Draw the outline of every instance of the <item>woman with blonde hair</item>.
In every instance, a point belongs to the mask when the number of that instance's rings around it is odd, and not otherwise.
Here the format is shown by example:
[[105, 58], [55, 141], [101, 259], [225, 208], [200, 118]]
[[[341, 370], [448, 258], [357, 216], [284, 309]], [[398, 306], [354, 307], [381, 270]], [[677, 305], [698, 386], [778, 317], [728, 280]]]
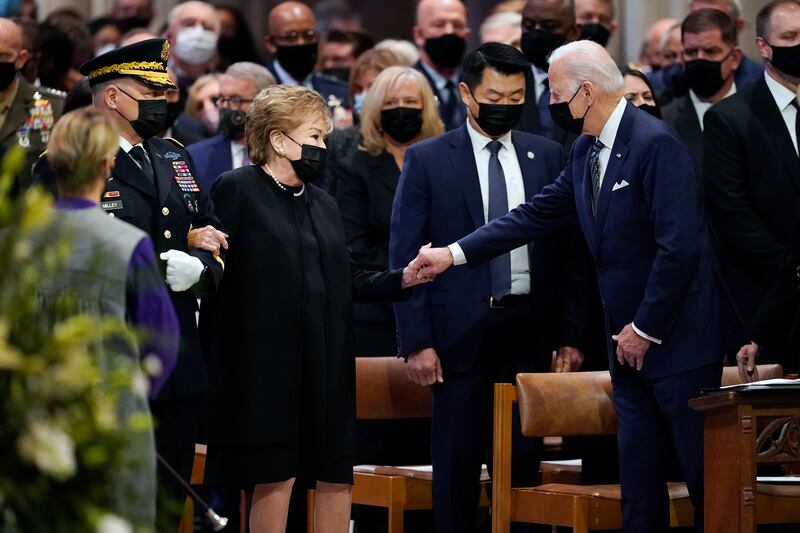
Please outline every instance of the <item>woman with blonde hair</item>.
[[219, 123], [219, 111], [214, 102], [214, 98], [219, 95], [219, 84], [222, 74], [218, 73], [211, 73], [199, 77], [190, 87], [186, 98], [185, 111], [186, 115], [195, 119], [201, 122], [208, 137], [217, 134]]
[[[90, 314], [99, 318], [111, 318], [130, 325], [143, 335], [141, 343], [122, 343], [117, 337], [104, 340], [95, 347], [94, 355], [103, 371], [123, 368], [132, 371], [134, 381], [144, 379], [139, 360], [154, 355], [159, 359], [160, 374], [151, 377], [149, 395], [154, 398], [176, 364], [179, 338], [177, 318], [157, 265], [153, 243], [147, 234], [133, 226], [107, 215], [99, 205], [119, 147], [120, 133], [114, 122], [96, 108], [82, 108], [63, 115], [52, 130], [47, 153], [49, 164], [56, 178], [59, 193], [52, 236], [63, 236], [70, 243], [70, 253], [58, 277], [42, 280], [39, 297], [43, 312], [48, 313], [53, 302], [63, 302], [65, 292], [75, 307], [70, 312]], [[121, 465], [114, 486], [109, 488], [116, 512], [131, 522], [152, 531], [155, 527], [156, 459], [153, 431], [152, 427], [127, 433], [125, 445], [129, 464]], [[135, 389], [120, 398], [117, 412], [122, 428], [133, 416], [150, 418], [147, 398]]]
[[351, 267], [340, 216], [334, 200], [311, 183], [323, 174], [327, 155], [324, 138], [332, 127], [328, 106], [319, 94], [302, 86], [277, 85], [259, 92], [248, 111], [245, 128], [248, 152], [253, 164], [220, 175], [211, 193], [218, 214], [229, 235], [230, 248], [226, 258], [226, 271], [215, 296], [202, 302], [201, 323], [211, 379], [209, 434], [206, 480], [210, 485], [254, 489], [249, 528], [260, 533], [284, 532], [292, 487], [297, 483], [316, 490], [315, 519], [316, 532], [348, 532], [354, 449], [355, 365], [350, 344], [353, 298], [388, 300], [403, 296], [402, 288], [419, 282], [411, 269], [368, 273]]
[[[389, 224], [394, 194], [403, 164], [405, 151], [413, 143], [442, 133], [444, 129], [430, 85], [420, 72], [409, 67], [393, 66], [382, 71], [375, 80], [366, 97], [361, 115], [362, 144], [359, 150], [344, 164], [337, 194], [337, 198], [354, 264], [365, 269], [388, 269]], [[355, 347], [357, 355], [392, 355], [396, 353], [394, 312], [389, 304], [357, 304], [355, 308]]]

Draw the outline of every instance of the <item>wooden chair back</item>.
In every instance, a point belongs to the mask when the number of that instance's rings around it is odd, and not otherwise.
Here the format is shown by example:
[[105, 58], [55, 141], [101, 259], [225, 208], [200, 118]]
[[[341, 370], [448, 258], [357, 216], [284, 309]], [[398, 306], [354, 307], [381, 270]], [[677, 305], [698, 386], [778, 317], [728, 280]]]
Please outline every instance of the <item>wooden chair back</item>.
[[609, 373], [605, 371], [565, 373], [526, 373], [517, 375], [517, 391], [522, 432], [527, 437], [594, 435], [605, 435], [616, 434], [617, 422], [613, 399], [611, 380]]
[[381, 420], [427, 418], [431, 416], [432, 397], [429, 387], [420, 386], [410, 381], [406, 374], [404, 361], [395, 357], [356, 357], [356, 386], [357, 420]]

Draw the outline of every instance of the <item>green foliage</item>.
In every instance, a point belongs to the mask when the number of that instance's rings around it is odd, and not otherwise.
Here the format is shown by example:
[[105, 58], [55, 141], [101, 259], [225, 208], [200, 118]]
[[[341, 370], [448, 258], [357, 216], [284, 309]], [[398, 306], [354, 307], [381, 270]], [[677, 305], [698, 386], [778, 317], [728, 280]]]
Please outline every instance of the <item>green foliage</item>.
[[93, 356], [93, 346], [110, 336], [130, 337], [123, 324], [75, 313], [68, 294], [43, 311], [39, 293], [41, 281], [57, 274], [69, 255], [69, 242], [52, 231], [54, 210], [49, 195], [39, 188], [32, 188], [13, 200], [8, 195], [17, 169], [24, 161], [24, 151], [11, 149], [4, 158], [0, 178], [0, 532], [81, 532], [96, 531], [114, 523], [112, 493], [116, 473], [126, 461], [124, 450], [131, 433], [117, 417], [116, 405], [119, 395], [133, 386], [131, 369], [121, 365], [100, 370]]

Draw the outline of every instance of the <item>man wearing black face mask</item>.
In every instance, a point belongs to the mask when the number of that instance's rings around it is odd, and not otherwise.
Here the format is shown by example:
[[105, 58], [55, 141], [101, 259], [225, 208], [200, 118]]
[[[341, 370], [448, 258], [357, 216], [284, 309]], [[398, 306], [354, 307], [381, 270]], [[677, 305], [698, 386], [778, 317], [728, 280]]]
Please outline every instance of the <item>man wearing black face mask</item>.
[[23, 36], [21, 28], [10, 19], [0, 18], [0, 157], [13, 146], [21, 146], [26, 152], [26, 159], [16, 177], [12, 191], [15, 195], [28, 187], [31, 182], [31, 167], [41, 153], [46, 149], [50, 130], [61, 114], [66, 94], [62, 92], [42, 87], [35, 88], [18, 73], [28, 59], [28, 51], [23, 46]]
[[[134, 225], [151, 236], [165, 271], [165, 277], [180, 326], [180, 350], [175, 370], [150, 406], [157, 423], [155, 433], [157, 450], [185, 480], [189, 480], [194, 454], [194, 445], [198, 442], [203, 399], [208, 389], [208, 380], [201, 352], [196, 320], [197, 298], [214, 292], [221, 278], [224, 264], [220, 254], [227, 245], [224, 234], [215, 229], [221, 227], [207, 193], [198, 186], [190, 157], [179, 144], [155, 136], [164, 129], [167, 112], [164, 91], [176, 88], [166, 72], [170, 49], [169, 42], [163, 39], [152, 39], [119, 48], [97, 57], [82, 65], [80, 71], [90, 80], [94, 105], [114, 120], [121, 132], [115, 165], [107, 183], [101, 206], [108, 214]], [[216, 241], [191, 250], [188, 237], [191, 228], [204, 228]], [[182, 503], [185, 494], [170, 475], [160, 471], [165, 486], [172, 489], [170, 496]], [[156, 512], [177, 525], [180, 517], [167, 505]], [[44, 182], [48, 175], [47, 160], [44, 156], [36, 166], [40, 180]]]
[[[756, 45], [765, 64], [765, 73], [760, 81], [714, 106], [706, 115], [703, 136], [703, 176], [710, 217], [716, 231], [720, 267], [745, 325], [750, 326], [764, 297], [769, 291], [778, 273], [793, 260], [792, 246], [800, 190], [797, 185], [800, 174], [800, 158], [797, 153], [799, 128], [796, 94], [800, 80], [800, 0], [774, 0], [760, 10], [756, 19]], [[777, 329], [784, 332], [783, 342], [772, 345], [760, 355], [757, 347], [751, 347], [751, 357], [760, 357], [760, 362], [780, 362], [786, 372], [797, 372], [800, 337], [794, 316], [787, 316]]]
[[462, 125], [465, 118], [464, 108], [460, 104], [458, 93], [458, 85], [460, 65], [466, 49], [466, 39], [471, 32], [467, 24], [466, 8], [461, 0], [421, 0], [417, 6], [416, 23], [413, 29], [414, 41], [419, 50], [420, 58], [414, 67], [425, 75], [429, 82], [439, 103], [439, 113], [446, 130], [452, 130]]
[[721, 11], [714, 9], [702, 9], [690, 13], [682, 24], [683, 60], [686, 79], [689, 90], [689, 94], [672, 102], [663, 109], [663, 118], [675, 128], [690, 148], [699, 170], [702, 168], [702, 139], [703, 121], [705, 114], [713, 105], [736, 92], [735, 73], [743, 56], [738, 44], [736, 28], [733, 20]]
[[[408, 377], [421, 385], [430, 385], [434, 398], [432, 420], [433, 501], [436, 530], [443, 533], [468, 533], [474, 531], [480, 466], [486, 456], [486, 437], [491, 427], [491, 383], [511, 380], [517, 371], [547, 371], [555, 348], [577, 368], [582, 361], [584, 296], [565, 257], [573, 257], [569, 245], [580, 241], [561, 233], [518, 248], [487, 265], [435, 280], [429, 287], [420, 287], [408, 302], [395, 304], [400, 354], [406, 357]], [[390, 265], [407, 264], [428, 241], [438, 247], [504, 214], [549, 184], [563, 167], [560, 145], [538, 136], [512, 131], [524, 106], [526, 74], [530, 67], [521, 52], [508, 45], [488, 42], [466, 56], [459, 90], [468, 122], [452, 132], [409, 146], [394, 200], [390, 234]], [[535, 484], [540, 443], [522, 437], [517, 428], [514, 445], [514, 484]]]
[[579, 32], [576, 24], [574, 0], [528, 0], [523, 10], [522, 31], [522, 51], [533, 66], [527, 80], [525, 109], [517, 128], [523, 131], [542, 135], [563, 145], [567, 153], [577, 136], [562, 129], [553, 122], [548, 109], [550, 94], [547, 57], [558, 47], [579, 37]]
[[187, 150], [193, 161], [197, 170], [197, 180], [201, 189], [209, 191], [221, 173], [251, 164], [248, 155], [245, 140], [245, 115], [256, 95], [262, 90], [275, 84], [275, 79], [265, 67], [254, 63], [240, 62], [231, 65], [220, 80], [219, 95], [214, 102], [220, 111], [220, 123], [219, 134], [211, 138], [189, 146]]
[[581, 29], [580, 39], [591, 40], [605, 47], [619, 25], [615, 19], [615, 8], [612, 0], [575, 0], [576, 20]]
[[346, 83], [332, 76], [313, 72], [318, 59], [319, 35], [316, 29], [316, 21], [313, 11], [305, 4], [295, 1], [286, 1], [275, 6], [268, 15], [267, 34], [264, 39], [264, 47], [274, 59], [266, 66], [279, 84], [303, 85], [318, 92], [325, 100], [333, 112], [347, 108], [349, 104], [348, 88]]

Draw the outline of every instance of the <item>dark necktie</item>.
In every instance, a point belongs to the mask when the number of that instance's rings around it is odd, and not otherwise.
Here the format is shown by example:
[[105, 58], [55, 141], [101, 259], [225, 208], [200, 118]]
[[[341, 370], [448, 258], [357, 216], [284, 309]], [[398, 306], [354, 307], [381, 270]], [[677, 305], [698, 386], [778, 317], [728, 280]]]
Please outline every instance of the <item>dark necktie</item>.
[[592, 146], [589, 158], [589, 165], [591, 174], [592, 196], [592, 208], [593, 214], [596, 214], [597, 204], [600, 191], [601, 179], [600, 153], [604, 146], [600, 139], [596, 138]]
[[552, 140], [556, 140], [556, 126], [549, 111], [549, 103], [551, 92], [549, 88], [549, 79], [543, 79], [544, 88], [537, 102], [537, 107], [539, 120], [540, 134]]
[[135, 145], [128, 153], [133, 160], [138, 164], [142, 171], [151, 183], [154, 181], [154, 174], [152, 166], [142, 146], [140, 145]]
[[790, 104], [796, 109], [795, 126], [796, 140], [800, 149], [800, 109], [797, 99], [793, 99]]
[[[495, 140], [488, 143], [486, 147], [490, 153], [488, 168], [488, 187], [489, 191], [488, 206], [488, 221], [501, 217], [508, 213], [508, 197], [504, 172], [497, 154], [502, 147], [500, 141]], [[511, 290], [511, 270], [510, 253], [507, 253], [490, 261], [492, 295], [495, 300], [499, 300]]]
[[443, 116], [446, 128], [449, 129], [455, 127], [454, 118], [458, 103], [458, 96], [455, 83], [451, 80], [448, 80], [444, 89], [446, 101], [443, 104]]

